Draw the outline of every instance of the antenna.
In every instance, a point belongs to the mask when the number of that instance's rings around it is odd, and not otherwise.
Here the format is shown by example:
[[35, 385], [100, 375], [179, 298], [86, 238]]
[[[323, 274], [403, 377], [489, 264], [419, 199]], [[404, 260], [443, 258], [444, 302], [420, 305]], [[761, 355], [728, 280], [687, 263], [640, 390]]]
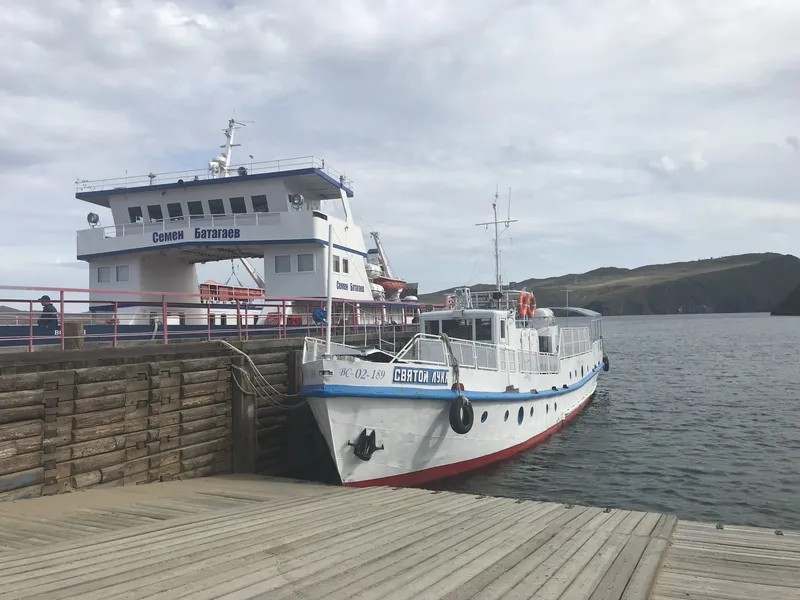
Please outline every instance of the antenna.
[[241, 144], [233, 143], [235, 132], [243, 127], [247, 123], [254, 123], [254, 121], [238, 121], [232, 118], [228, 122], [228, 127], [222, 131], [226, 138], [226, 144], [219, 146], [224, 150], [221, 154], [210, 161], [209, 168], [213, 176], [220, 174], [224, 176], [228, 176], [232, 158], [232, 148], [241, 146]]
[[[508, 219], [504, 221], [498, 221], [497, 214], [497, 203], [499, 196], [498, 189], [496, 189], [492, 206], [493, 208], [494, 220], [490, 222], [477, 223], [475, 226], [483, 226], [494, 225], [495, 231], [494, 243], [495, 257], [495, 272], [497, 291], [502, 293], [502, 278], [500, 272], [500, 262], [499, 239], [500, 235], [510, 228], [510, 224], [518, 221], [510, 219], [510, 187], [509, 189], [509, 208]], [[505, 223], [504, 231], [499, 231], [499, 224]]]

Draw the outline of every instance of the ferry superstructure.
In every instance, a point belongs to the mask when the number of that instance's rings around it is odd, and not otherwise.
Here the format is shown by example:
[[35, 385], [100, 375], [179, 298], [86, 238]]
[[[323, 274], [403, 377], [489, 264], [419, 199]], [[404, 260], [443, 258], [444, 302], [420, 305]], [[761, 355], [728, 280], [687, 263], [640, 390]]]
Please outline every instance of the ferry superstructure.
[[[213, 281], [204, 283], [203, 299], [213, 302], [213, 312], [198, 303], [197, 264], [213, 261], [240, 260], [254, 273], [247, 260], [258, 260], [264, 277], [255, 279], [268, 297], [290, 299], [277, 317], [272, 309], [262, 308], [250, 290], [242, 290], [253, 325], [266, 324], [296, 315], [295, 323], [310, 319], [313, 298], [324, 300], [327, 294], [329, 238], [331, 230], [335, 299], [354, 303], [355, 311], [342, 311], [337, 320], [348, 325], [360, 317], [361, 324], [377, 317], [370, 311], [361, 314], [361, 304], [384, 298], [383, 289], [372, 280], [384, 274], [380, 266], [369, 260], [361, 228], [354, 221], [351, 205], [352, 182], [321, 159], [311, 156], [237, 165], [232, 164], [235, 132], [243, 125], [231, 119], [224, 131], [223, 151], [202, 170], [93, 181], [77, 180], [76, 198], [110, 210], [114, 225], [101, 227], [97, 213], [88, 213], [89, 228], [77, 232], [77, 259], [88, 262], [91, 311], [107, 314], [113, 311], [121, 326], [152, 322], [160, 311], [152, 306], [155, 292], [168, 295], [171, 306], [186, 300], [183, 306], [171, 310], [167, 318], [177, 326], [205, 325], [211, 317], [215, 325], [241, 314], [243, 307], [220, 301]], [[380, 320], [387, 322], [413, 318], [414, 311], [400, 306], [381, 310]], [[389, 299], [399, 302], [399, 290]]]

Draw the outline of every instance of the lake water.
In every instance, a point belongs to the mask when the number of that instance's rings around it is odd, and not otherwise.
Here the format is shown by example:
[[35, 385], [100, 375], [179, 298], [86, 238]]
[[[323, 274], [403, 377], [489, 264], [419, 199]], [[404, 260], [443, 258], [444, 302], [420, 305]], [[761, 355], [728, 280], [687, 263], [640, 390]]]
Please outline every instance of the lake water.
[[604, 318], [604, 335], [611, 369], [600, 375], [597, 396], [583, 413], [544, 443], [506, 461], [475, 472], [432, 484], [427, 487], [597, 506], [666, 512], [690, 519], [800, 530], [800, 318], [751, 315], [704, 315]]

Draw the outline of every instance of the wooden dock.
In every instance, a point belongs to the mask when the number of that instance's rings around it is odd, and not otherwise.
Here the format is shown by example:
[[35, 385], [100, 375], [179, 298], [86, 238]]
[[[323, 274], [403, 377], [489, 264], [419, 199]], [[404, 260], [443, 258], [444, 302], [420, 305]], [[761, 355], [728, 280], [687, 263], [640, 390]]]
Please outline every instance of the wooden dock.
[[647, 599], [800, 599], [800, 534], [748, 528], [685, 522], [666, 515], [413, 489], [371, 488], [359, 490], [251, 476], [220, 476], [202, 479], [100, 489], [0, 504], [0, 598], [175, 599], [179, 598], [240, 600], [253, 598], [321, 600], [368, 599]]

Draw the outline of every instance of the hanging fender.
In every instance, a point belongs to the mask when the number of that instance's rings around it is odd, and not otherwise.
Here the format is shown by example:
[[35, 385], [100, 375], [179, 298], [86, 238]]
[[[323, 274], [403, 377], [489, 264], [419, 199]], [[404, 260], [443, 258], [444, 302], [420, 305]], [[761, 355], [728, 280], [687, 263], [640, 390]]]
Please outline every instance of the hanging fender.
[[454, 432], [462, 435], [467, 433], [471, 430], [474, 420], [474, 413], [473, 408], [470, 402], [463, 394], [460, 394], [451, 404], [449, 411], [449, 417], [450, 425]]

